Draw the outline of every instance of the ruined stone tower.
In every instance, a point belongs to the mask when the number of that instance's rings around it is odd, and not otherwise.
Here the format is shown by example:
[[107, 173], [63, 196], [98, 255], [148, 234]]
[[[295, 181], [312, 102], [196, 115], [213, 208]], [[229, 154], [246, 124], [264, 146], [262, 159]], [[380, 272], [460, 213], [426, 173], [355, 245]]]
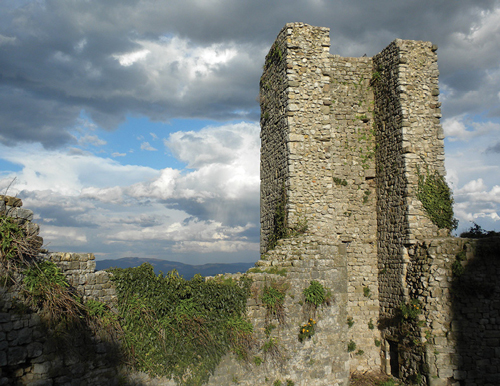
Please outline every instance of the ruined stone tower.
[[[440, 230], [430, 219], [417, 196], [419, 177], [427, 175], [444, 176], [444, 150], [438, 87], [437, 47], [428, 42], [396, 40], [375, 57], [347, 58], [329, 54], [329, 29], [293, 22], [282, 29], [267, 56], [260, 84], [261, 127], [261, 252], [267, 260], [289, 260], [303, 254], [309, 247], [303, 243], [317, 242], [334, 247], [346, 258], [345, 294], [338, 293], [341, 313], [354, 322], [345, 331], [347, 342], [355, 342], [361, 356], [350, 354], [349, 363], [350, 371], [383, 368], [390, 372], [390, 352], [393, 351], [392, 366], [397, 368], [397, 326], [391, 324], [399, 307], [410, 302], [413, 297], [411, 284], [407, 283], [410, 258], [418, 243], [449, 235], [449, 230]], [[405, 376], [419, 369], [408, 367], [396, 370]], [[300, 235], [307, 228], [303, 237], [285, 238], [291, 234]], [[328, 259], [327, 252], [323, 255], [319, 252], [318, 259]]]

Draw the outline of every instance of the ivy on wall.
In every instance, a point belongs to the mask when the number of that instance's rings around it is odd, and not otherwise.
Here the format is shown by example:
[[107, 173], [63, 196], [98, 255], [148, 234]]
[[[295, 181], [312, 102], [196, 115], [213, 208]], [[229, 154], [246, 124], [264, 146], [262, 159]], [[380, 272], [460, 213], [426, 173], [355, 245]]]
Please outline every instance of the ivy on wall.
[[427, 214], [433, 223], [441, 229], [445, 229], [454, 230], [458, 225], [458, 221], [454, 218], [452, 193], [445, 180], [444, 177], [435, 172], [432, 173], [427, 170], [425, 174], [422, 174], [418, 168], [417, 170], [418, 180], [417, 197], [421, 202]]
[[198, 274], [190, 280], [184, 280], [175, 270], [165, 275], [155, 275], [153, 267], [147, 263], [135, 268], [119, 269], [111, 269], [116, 287], [118, 299], [118, 308], [124, 333], [124, 345], [136, 368], [153, 376], [162, 376], [173, 377], [179, 384], [190, 385], [198, 385], [207, 382], [222, 357], [231, 349], [241, 360], [246, 358], [253, 344], [252, 334], [253, 326], [244, 318], [251, 280], [244, 277], [238, 281], [230, 279], [217, 279], [206, 280]]

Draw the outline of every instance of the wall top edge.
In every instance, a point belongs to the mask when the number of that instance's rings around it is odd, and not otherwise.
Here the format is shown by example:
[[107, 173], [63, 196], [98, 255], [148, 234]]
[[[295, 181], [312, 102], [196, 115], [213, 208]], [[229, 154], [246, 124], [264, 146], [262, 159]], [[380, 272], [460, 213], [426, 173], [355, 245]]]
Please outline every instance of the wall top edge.
[[304, 27], [313, 29], [317, 29], [323, 31], [330, 31], [330, 28], [326, 27], [313, 26], [302, 22], [289, 22], [291, 23], [286, 23], [284, 27], [283, 26], [282, 31], [289, 28], [302, 28]]

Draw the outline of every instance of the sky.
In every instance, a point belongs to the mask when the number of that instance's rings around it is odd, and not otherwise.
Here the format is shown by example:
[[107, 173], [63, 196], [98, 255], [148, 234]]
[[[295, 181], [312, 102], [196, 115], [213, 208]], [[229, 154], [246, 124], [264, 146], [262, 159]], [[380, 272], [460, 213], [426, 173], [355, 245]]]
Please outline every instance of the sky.
[[33, 212], [49, 251], [93, 252], [99, 260], [130, 256], [159, 258], [192, 264], [258, 261], [259, 255], [259, 81], [265, 56], [281, 28], [290, 21], [331, 28], [331, 53], [346, 56], [374, 56], [396, 38], [430, 41], [437, 44], [447, 172], [447, 179], [453, 191], [460, 232], [477, 223], [487, 230], [500, 230], [500, 1], [492, 0], [286, 0], [105, 0], [0, 0], [0, 194], [18, 195]]

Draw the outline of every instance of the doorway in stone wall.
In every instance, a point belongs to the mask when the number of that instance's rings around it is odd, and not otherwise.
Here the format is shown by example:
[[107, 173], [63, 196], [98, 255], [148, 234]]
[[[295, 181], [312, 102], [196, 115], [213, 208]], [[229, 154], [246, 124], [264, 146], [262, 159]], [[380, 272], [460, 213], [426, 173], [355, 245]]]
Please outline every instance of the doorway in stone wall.
[[398, 347], [398, 343], [395, 341], [388, 340], [389, 345], [390, 367], [390, 371], [391, 375], [397, 378], [399, 378], [399, 358]]

